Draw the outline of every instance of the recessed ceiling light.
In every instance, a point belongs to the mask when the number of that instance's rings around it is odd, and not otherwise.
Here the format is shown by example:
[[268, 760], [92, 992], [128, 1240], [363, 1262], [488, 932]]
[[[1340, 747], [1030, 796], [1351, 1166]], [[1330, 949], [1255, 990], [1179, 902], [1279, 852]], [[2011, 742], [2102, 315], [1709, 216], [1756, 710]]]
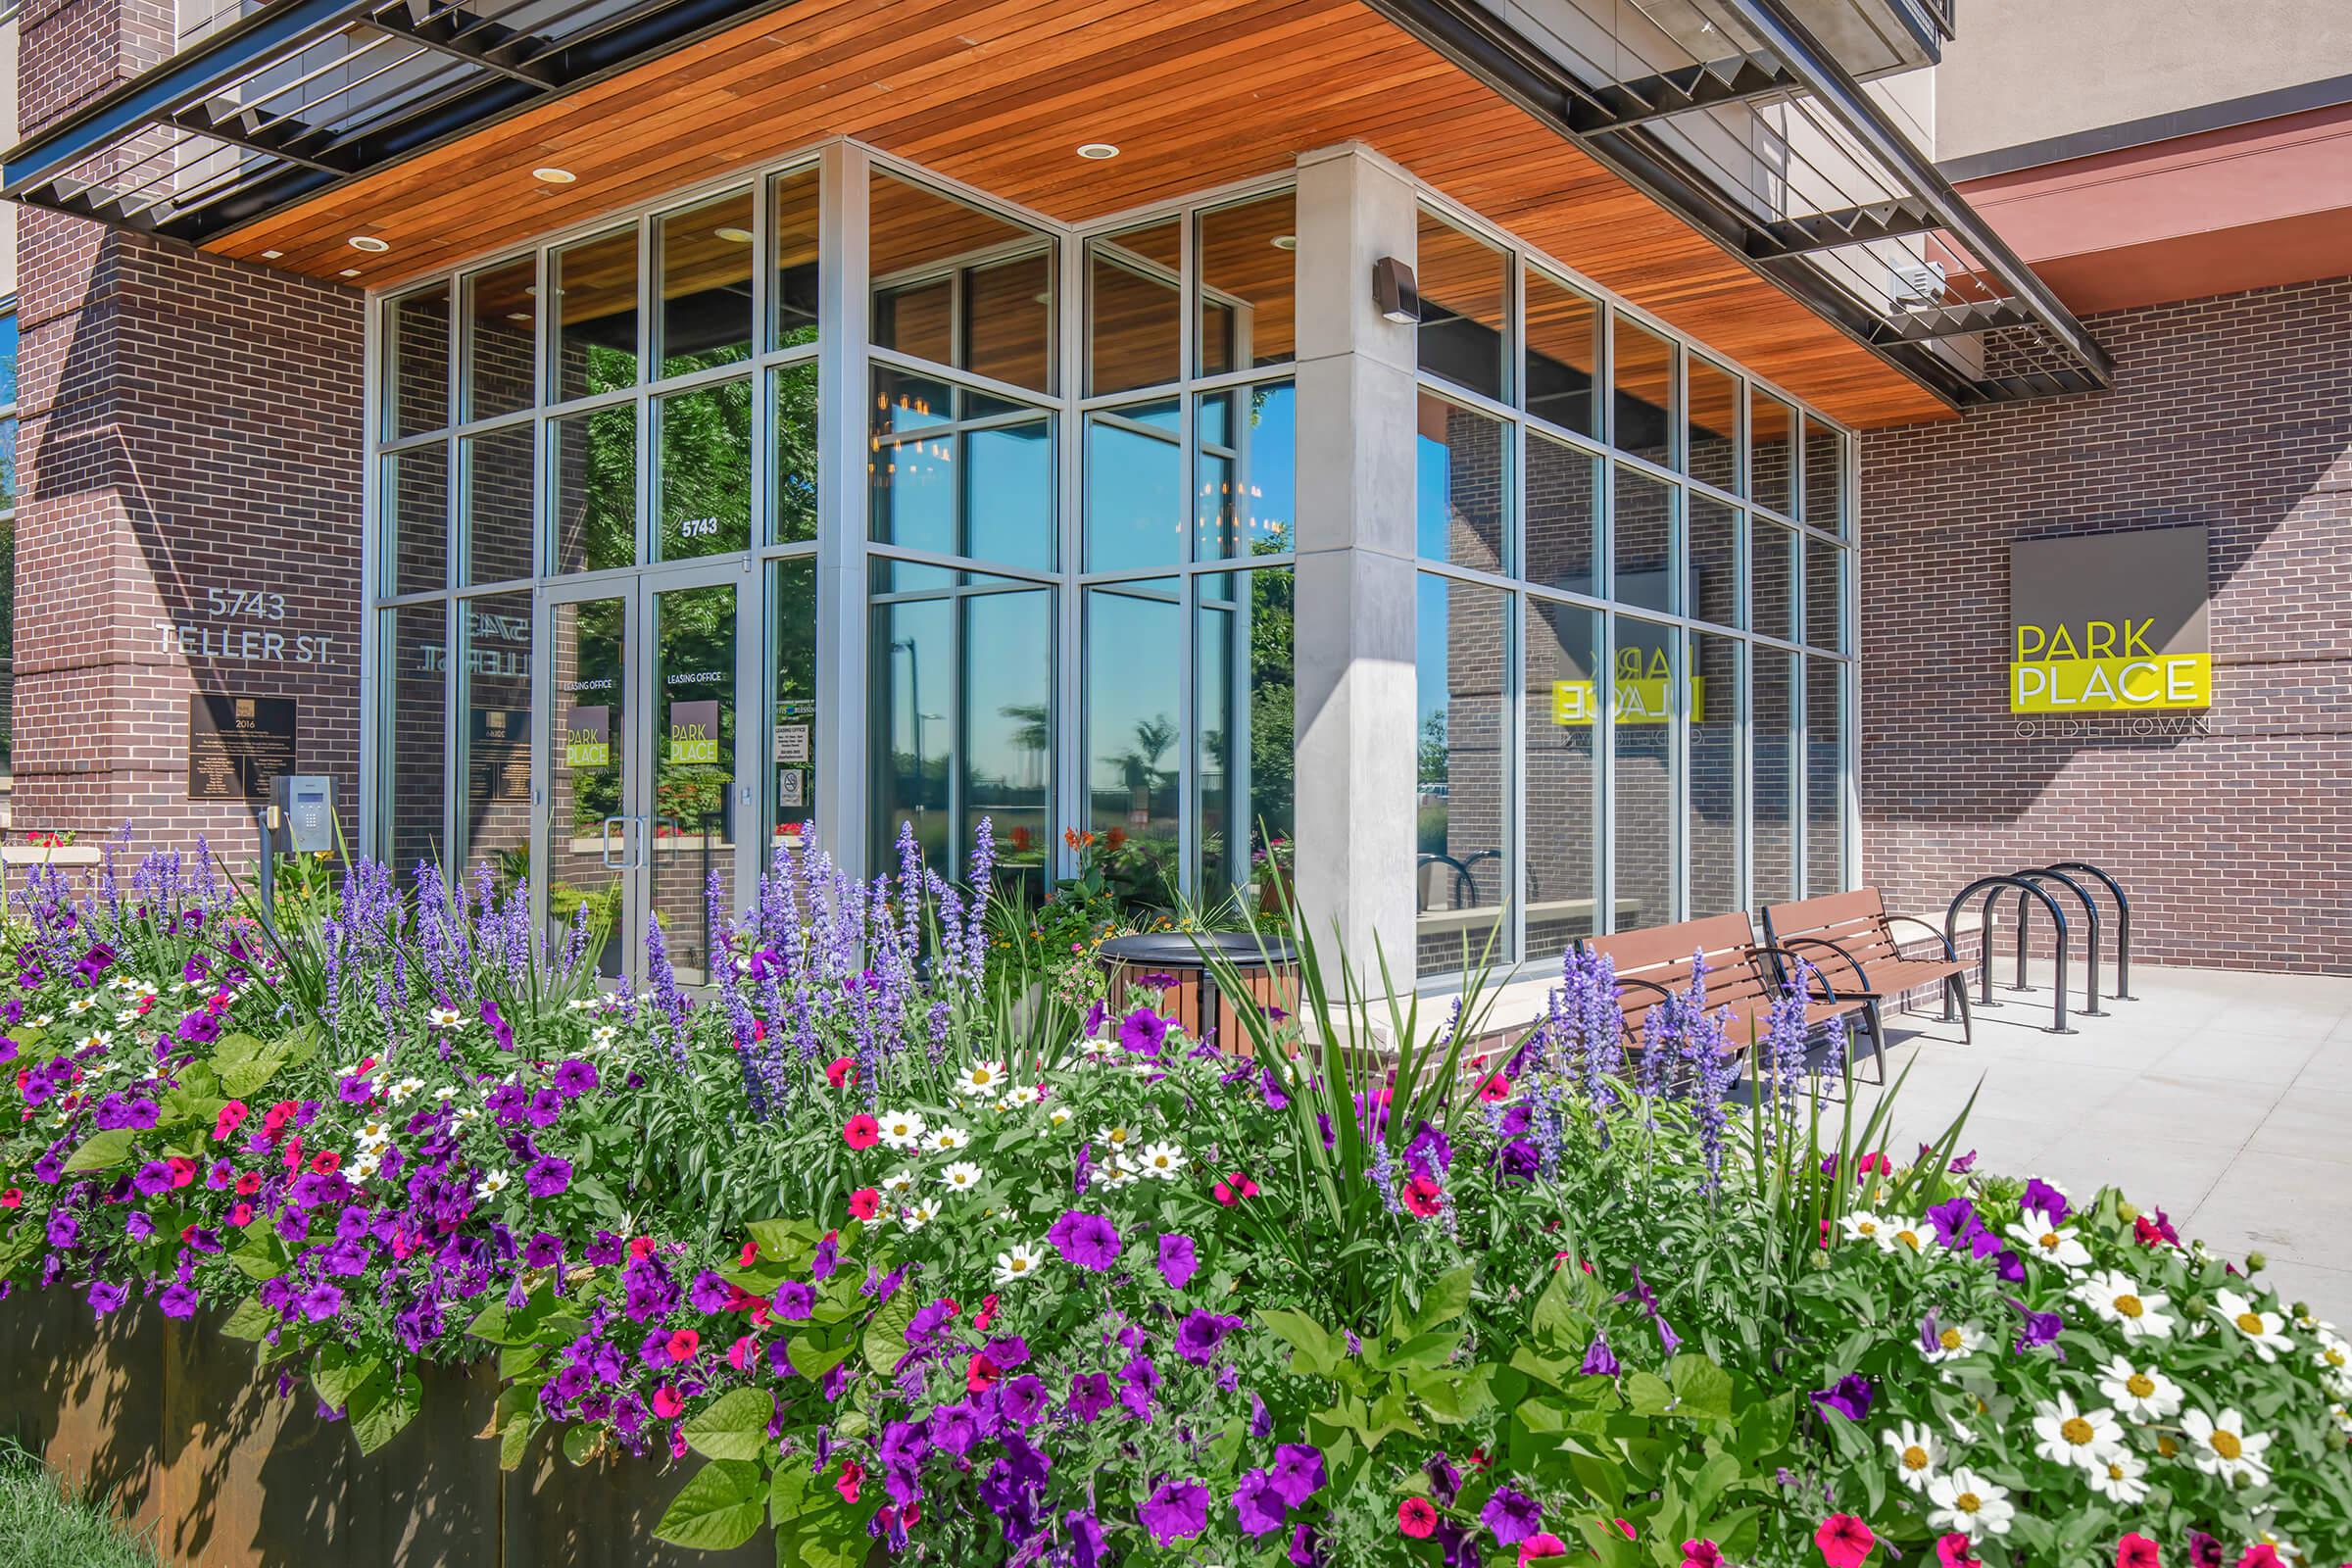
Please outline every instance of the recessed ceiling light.
[[1099, 161], [1110, 159], [1119, 155], [1120, 149], [1114, 145], [1102, 142], [1090, 142], [1079, 146], [1076, 150], [1078, 156], [1084, 159]]
[[738, 226], [728, 225], [713, 230], [715, 237], [737, 244], [749, 244], [754, 240], [754, 234], [749, 230]]
[[534, 169], [531, 172], [534, 178], [550, 184], [563, 185], [574, 182], [577, 177], [572, 172], [559, 167], [547, 166]]
[[513, 312], [508, 314], [508, 319], [523, 323], [529, 323], [534, 319], [530, 312]]
[[1298, 240], [1295, 235], [1287, 234], [1273, 236], [1270, 242], [1273, 247], [1285, 251], [1295, 251], [1298, 246]]
[[361, 276], [361, 270], [354, 268], [340, 269], [338, 275], [348, 278]]
[[349, 238], [348, 242], [351, 247], [366, 253], [374, 254], [386, 252], [390, 248], [388, 242], [378, 237], [368, 235], [354, 235]]
[[267, 249], [260, 253], [263, 259], [271, 260], [280, 259], [284, 253], [278, 249]]

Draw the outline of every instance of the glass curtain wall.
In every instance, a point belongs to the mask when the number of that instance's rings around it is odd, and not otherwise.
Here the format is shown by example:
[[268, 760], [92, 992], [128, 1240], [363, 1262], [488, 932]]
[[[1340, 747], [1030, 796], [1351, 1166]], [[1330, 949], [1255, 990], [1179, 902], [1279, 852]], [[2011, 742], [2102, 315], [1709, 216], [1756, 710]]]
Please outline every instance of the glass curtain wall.
[[1743, 908], [1846, 885], [1850, 679], [1850, 446], [1844, 434], [1663, 329], [1575, 285], [1495, 235], [1428, 209], [1419, 221], [1418, 622], [1417, 960], [1426, 982], [1480, 960], [1548, 964], [1581, 937]]

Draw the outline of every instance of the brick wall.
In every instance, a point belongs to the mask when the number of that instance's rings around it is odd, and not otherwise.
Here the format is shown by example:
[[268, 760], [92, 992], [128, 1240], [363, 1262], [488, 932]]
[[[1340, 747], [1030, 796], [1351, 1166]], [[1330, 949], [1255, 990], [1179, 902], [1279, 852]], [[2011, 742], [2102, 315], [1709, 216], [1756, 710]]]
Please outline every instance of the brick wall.
[[[146, 842], [183, 842], [200, 831], [241, 851], [250, 840], [250, 814], [241, 805], [188, 802], [185, 754], [190, 692], [291, 697], [298, 701], [300, 765], [335, 775], [348, 811], [357, 784], [363, 317], [357, 293], [184, 251], [55, 215], [25, 211], [19, 232], [22, 440], [17, 582], [14, 818], [18, 827], [109, 830], [129, 819]], [[171, 9], [98, 0], [26, 8], [19, 52], [25, 130], [30, 133], [162, 54], [171, 33]]]
[[[2135, 956], [2240, 968], [2352, 971], [2352, 278], [2110, 314], [2087, 323], [2117, 360], [2112, 393], [1972, 412], [1958, 422], [1882, 430], [1864, 441], [1861, 797], [1866, 873], [1901, 908], [1940, 915], [1947, 898], [1973, 876], [2064, 858], [2087, 858], [2116, 873], [2133, 897]], [[2082, 735], [2026, 734], [2006, 710], [2008, 543], [2016, 539], [2195, 523], [2208, 526], [2215, 704], [2199, 725], [2127, 715], [2085, 715]]]

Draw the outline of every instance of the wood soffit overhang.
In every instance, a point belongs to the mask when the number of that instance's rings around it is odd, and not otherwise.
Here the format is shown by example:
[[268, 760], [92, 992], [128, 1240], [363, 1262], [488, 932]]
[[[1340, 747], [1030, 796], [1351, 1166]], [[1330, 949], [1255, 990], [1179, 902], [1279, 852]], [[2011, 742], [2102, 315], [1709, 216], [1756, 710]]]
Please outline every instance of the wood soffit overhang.
[[[1290, 168], [1299, 153], [1351, 140], [1371, 146], [1451, 199], [1850, 425], [1871, 427], [1951, 416], [1944, 404], [1515, 106], [1355, 0], [804, 0], [271, 216], [211, 243], [220, 253], [365, 287], [383, 287], [722, 177], [829, 136], [846, 136], [1073, 224]], [[1086, 140], [1118, 145], [1120, 157], [1097, 163], [1074, 156]], [[575, 184], [544, 185], [529, 171], [550, 164], [574, 172]], [[347, 244], [354, 233], [387, 240], [386, 254], [365, 257]]]

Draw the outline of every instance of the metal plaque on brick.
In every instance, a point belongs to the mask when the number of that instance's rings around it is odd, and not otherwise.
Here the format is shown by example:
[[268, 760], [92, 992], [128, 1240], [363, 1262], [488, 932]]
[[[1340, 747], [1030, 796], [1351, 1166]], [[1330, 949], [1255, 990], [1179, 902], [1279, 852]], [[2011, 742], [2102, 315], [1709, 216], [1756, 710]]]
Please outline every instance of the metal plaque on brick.
[[2198, 709], [2212, 706], [2212, 660], [2208, 626], [2209, 540], [2205, 526], [2194, 525], [2014, 541], [2011, 546], [2010, 711], [2033, 714]]
[[272, 777], [297, 770], [297, 705], [295, 699], [198, 693], [190, 696], [187, 799], [201, 801], [267, 801]]

